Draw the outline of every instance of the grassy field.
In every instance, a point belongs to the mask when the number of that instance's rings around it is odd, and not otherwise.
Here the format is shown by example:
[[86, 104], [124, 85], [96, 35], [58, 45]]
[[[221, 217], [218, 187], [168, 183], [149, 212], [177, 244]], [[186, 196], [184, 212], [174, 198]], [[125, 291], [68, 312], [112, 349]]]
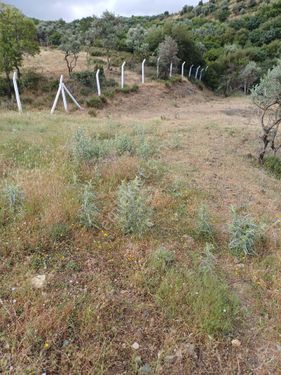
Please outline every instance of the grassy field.
[[95, 118], [80, 112], [50, 115], [46, 112], [32, 112], [21, 115], [6, 111], [0, 112], [0, 236], [1, 240], [0, 287], [0, 372], [22, 374], [155, 374], [159, 375], [198, 374], [279, 374], [280, 364], [280, 192], [281, 182], [261, 169], [255, 161], [258, 144], [258, 117], [250, 102], [244, 98], [221, 99], [195, 90], [189, 85], [169, 90], [158, 85], [149, 84], [130, 97], [120, 96]]

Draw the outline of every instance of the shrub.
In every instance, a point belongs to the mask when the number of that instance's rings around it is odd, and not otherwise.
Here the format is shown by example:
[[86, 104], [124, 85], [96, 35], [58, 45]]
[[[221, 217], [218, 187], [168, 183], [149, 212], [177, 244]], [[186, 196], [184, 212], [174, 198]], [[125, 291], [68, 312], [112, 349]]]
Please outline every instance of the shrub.
[[270, 157], [265, 158], [264, 164], [264, 168], [274, 175], [276, 178], [281, 179], [281, 161], [278, 157], [274, 156], [270, 156]]
[[78, 129], [76, 133], [72, 144], [71, 153], [75, 161], [79, 162], [84, 161], [89, 161], [92, 159], [100, 159], [104, 157], [109, 154], [113, 146], [111, 141], [107, 139], [103, 140], [96, 138], [92, 139], [84, 133], [83, 129]]
[[148, 143], [148, 141], [144, 138], [146, 137], [141, 137], [138, 147], [136, 152], [138, 157], [139, 157], [146, 160], [148, 159], [156, 153], [157, 153], [158, 149], [156, 144], [152, 142]]
[[134, 93], [132, 92], [137, 92], [139, 90], [139, 86], [135, 84], [131, 86], [129, 86], [125, 85], [122, 89], [119, 89], [119, 91], [125, 94]]
[[93, 156], [93, 154], [92, 145], [90, 140], [89, 137], [87, 137], [82, 129], [78, 129], [75, 134], [74, 137], [71, 151], [73, 156], [76, 161], [86, 161], [90, 160]]
[[84, 186], [83, 191], [81, 195], [80, 201], [79, 220], [80, 223], [87, 228], [94, 228], [98, 229], [100, 228], [99, 219], [99, 210], [97, 206], [96, 200], [96, 196], [93, 190], [92, 184], [90, 183], [89, 183]]
[[106, 98], [103, 96], [94, 96], [86, 101], [87, 106], [91, 108], [102, 109], [105, 105], [107, 102]]
[[117, 153], [119, 156], [124, 154], [125, 153], [133, 154], [134, 146], [132, 139], [127, 135], [123, 135], [121, 136], [116, 137], [115, 142]]
[[239, 215], [236, 209], [232, 207], [232, 213], [233, 217], [232, 222], [229, 227], [230, 238], [229, 245], [229, 249], [237, 256], [243, 255], [247, 256], [256, 254], [255, 250], [255, 246], [261, 234], [261, 229], [254, 221], [250, 216], [246, 215]]
[[197, 215], [197, 229], [196, 231], [198, 236], [203, 238], [206, 239], [212, 239], [214, 234], [213, 228], [210, 222], [209, 214], [207, 209], [206, 206], [202, 205], [198, 208]]
[[141, 235], [146, 232], [150, 225], [150, 220], [152, 212], [148, 204], [147, 192], [142, 189], [142, 184], [140, 179], [137, 176], [134, 180], [128, 183], [123, 182], [119, 188], [117, 202], [117, 220], [122, 230], [126, 234], [134, 234]]
[[22, 190], [18, 185], [11, 184], [6, 186], [3, 190], [3, 196], [6, 203], [10, 211], [15, 214], [21, 210], [23, 206], [24, 198], [24, 194]]

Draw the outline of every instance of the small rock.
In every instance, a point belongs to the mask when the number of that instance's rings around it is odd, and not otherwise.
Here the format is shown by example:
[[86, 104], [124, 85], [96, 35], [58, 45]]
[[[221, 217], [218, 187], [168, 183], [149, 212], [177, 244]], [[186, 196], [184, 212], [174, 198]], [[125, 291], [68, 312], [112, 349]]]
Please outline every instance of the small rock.
[[46, 283], [46, 275], [38, 275], [34, 277], [31, 280], [31, 285], [35, 288], [40, 289], [44, 287]]
[[233, 339], [231, 342], [232, 346], [236, 348], [240, 347], [241, 345], [241, 341], [237, 339]]
[[137, 350], [139, 349], [140, 345], [136, 342], [135, 341], [132, 345], [132, 349]]

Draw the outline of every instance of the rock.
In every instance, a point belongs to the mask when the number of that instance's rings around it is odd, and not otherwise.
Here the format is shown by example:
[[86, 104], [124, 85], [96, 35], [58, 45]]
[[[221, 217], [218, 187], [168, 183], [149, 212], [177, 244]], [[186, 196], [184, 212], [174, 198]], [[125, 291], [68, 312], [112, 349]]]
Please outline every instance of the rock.
[[38, 275], [34, 277], [31, 280], [31, 285], [35, 288], [40, 289], [44, 287], [46, 283], [46, 275]]
[[139, 349], [140, 345], [136, 342], [135, 341], [132, 345], [132, 349], [137, 350]]
[[233, 339], [231, 342], [232, 346], [236, 348], [240, 347], [241, 345], [241, 341], [237, 339]]

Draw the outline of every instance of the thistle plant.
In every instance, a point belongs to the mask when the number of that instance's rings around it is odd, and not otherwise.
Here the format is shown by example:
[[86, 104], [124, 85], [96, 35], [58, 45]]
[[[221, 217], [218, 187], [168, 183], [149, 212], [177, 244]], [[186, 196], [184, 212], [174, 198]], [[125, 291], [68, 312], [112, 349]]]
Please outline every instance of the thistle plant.
[[90, 160], [93, 156], [92, 147], [90, 139], [87, 137], [82, 129], [78, 129], [75, 134], [73, 139], [72, 150], [72, 154], [75, 160], [78, 161], [85, 161]]
[[133, 153], [134, 145], [131, 138], [127, 135], [117, 136], [115, 142], [117, 153], [119, 156], [122, 155], [126, 153], [132, 154]]
[[213, 227], [212, 226], [210, 220], [208, 211], [206, 206], [205, 205], [201, 205], [198, 210], [197, 213], [197, 234], [201, 237], [205, 239], [212, 239], [214, 235]]
[[84, 187], [81, 197], [81, 204], [79, 212], [79, 220], [81, 224], [87, 228], [94, 228], [98, 229], [100, 228], [99, 221], [99, 210], [96, 203], [96, 196], [93, 190], [92, 184], [88, 182]]
[[255, 250], [255, 246], [257, 242], [261, 235], [261, 228], [250, 216], [246, 215], [239, 215], [234, 207], [232, 207], [232, 213], [233, 217], [232, 222], [229, 226], [230, 239], [229, 244], [229, 248], [234, 254], [238, 256], [243, 255], [247, 256], [256, 254]]
[[18, 185], [10, 184], [4, 188], [3, 193], [4, 199], [11, 212], [15, 214], [16, 213], [22, 208], [24, 200], [24, 194], [22, 190]]
[[137, 177], [132, 181], [128, 183], [123, 182], [119, 188], [117, 200], [117, 220], [122, 231], [126, 234], [133, 234], [140, 235], [144, 234], [150, 225], [150, 220], [152, 211], [148, 204], [147, 192], [143, 188], [141, 180]]

